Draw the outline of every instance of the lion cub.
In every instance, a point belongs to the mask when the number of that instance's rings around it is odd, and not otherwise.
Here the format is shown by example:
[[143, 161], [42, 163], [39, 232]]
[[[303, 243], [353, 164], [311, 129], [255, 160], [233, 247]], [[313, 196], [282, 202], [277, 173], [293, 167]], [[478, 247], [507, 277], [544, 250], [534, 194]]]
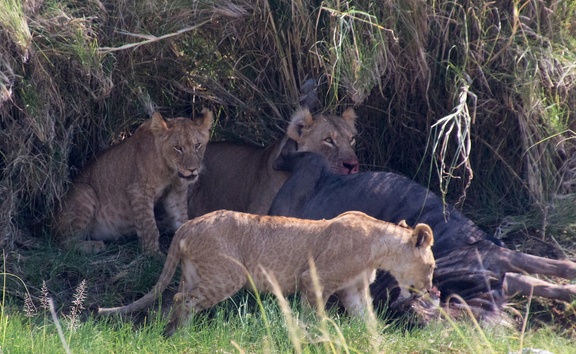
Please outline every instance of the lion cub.
[[435, 262], [431, 249], [433, 238], [432, 229], [427, 224], [418, 224], [414, 229], [378, 220], [360, 212], [346, 212], [330, 220], [307, 220], [276, 216], [264, 216], [219, 210], [189, 221], [178, 230], [172, 241], [160, 279], [150, 292], [132, 304], [116, 308], [100, 308], [99, 314], [130, 313], [142, 309], [150, 304], [160, 295], [170, 282], [180, 261], [182, 270], [182, 276], [178, 292], [175, 296], [171, 319], [165, 330], [165, 335], [169, 336], [195, 312], [208, 308], [232, 296], [243, 287], [251, 288], [248, 276], [252, 278], [257, 289], [266, 292], [272, 291], [271, 285], [267, 280], [266, 273], [273, 274], [285, 295], [299, 290], [305, 303], [316, 304], [310, 261], [315, 265], [324, 301], [316, 306], [324, 306], [329, 295], [337, 294], [348, 313], [355, 315], [364, 313], [369, 305], [369, 283], [373, 281], [376, 269], [385, 269], [395, 277], [401, 289], [401, 296], [407, 297], [411, 292], [431, 289]]
[[175, 230], [188, 220], [186, 192], [189, 185], [196, 181], [202, 168], [202, 160], [213, 120], [212, 112], [205, 108], [200, 119], [179, 118], [165, 119], [157, 112], [137, 129], [134, 134], [123, 142], [108, 149], [85, 167], [74, 181], [52, 223], [53, 234], [64, 247], [88, 253], [100, 252], [105, 249], [104, 241], [115, 240], [122, 235], [137, 233], [142, 252], [159, 252], [159, 233], [154, 216], [154, 206], [158, 203], [162, 203]]

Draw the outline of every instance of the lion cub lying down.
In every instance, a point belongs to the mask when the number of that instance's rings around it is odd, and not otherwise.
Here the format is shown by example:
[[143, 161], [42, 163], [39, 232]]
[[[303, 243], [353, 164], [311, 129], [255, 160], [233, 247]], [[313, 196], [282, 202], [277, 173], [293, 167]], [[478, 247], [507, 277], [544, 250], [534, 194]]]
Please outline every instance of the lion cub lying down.
[[431, 249], [433, 238], [432, 229], [427, 224], [418, 224], [413, 230], [404, 223], [397, 225], [375, 219], [360, 212], [346, 212], [330, 220], [307, 220], [275, 216], [264, 216], [221, 210], [210, 213], [187, 222], [177, 232], [170, 247], [160, 279], [150, 292], [132, 304], [115, 308], [100, 308], [99, 314], [125, 314], [140, 310], [149, 305], [160, 295], [170, 282], [180, 261], [182, 269], [182, 276], [178, 292], [175, 296], [171, 318], [165, 330], [165, 335], [169, 336], [195, 312], [211, 307], [235, 294], [243, 287], [251, 288], [248, 277], [252, 278], [258, 291], [271, 292], [272, 288], [265, 273], [273, 274], [285, 295], [300, 290], [304, 302], [316, 304], [310, 261], [314, 263], [322, 293], [323, 302], [315, 305], [324, 306], [329, 295], [336, 294], [349, 314], [358, 315], [364, 313], [370, 303], [368, 285], [373, 281], [376, 269], [385, 269], [393, 275], [401, 288], [401, 296], [407, 297], [410, 293], [431, 289], [435, 262]]

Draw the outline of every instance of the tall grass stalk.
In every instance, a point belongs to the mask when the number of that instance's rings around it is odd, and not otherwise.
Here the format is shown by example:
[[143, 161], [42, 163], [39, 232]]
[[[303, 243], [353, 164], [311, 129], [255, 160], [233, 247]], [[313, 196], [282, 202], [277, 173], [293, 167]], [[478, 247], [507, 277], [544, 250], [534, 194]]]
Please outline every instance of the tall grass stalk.
[[394, 35], [393, 31], [388, 30], [380, 24], [376, 16], [365, 11], [361, 11], [351, 5], [349, 1], [339, 2], [326, 1], [324, 5], [320, 7], [321, 12], [329, 14], [330, 20], [329, 35], [325, 42], [316, 43], [318, 53], [326, 53], [320, 58], [327, 69], [326, 73], [331, 91], [335, 95], [334, 100], [336, 102], [342, 99], [337, 95], [341, 92], [340, 87], [345, 87], [353, 102], [360, 103], [364, 101], [375, 86], [379, 86], [380, 80], [384, 75], [388, 60], [386, 51], [387, 43], [386, 34]]
[[265, 342], [270, 344], [268, 345], [272, 345], [272, 336], [270, 324], [261, 298], [260, 293], [257, 288], [255, 284], [253, 279], [248, 272], [248, 270], [242, 265], [241, 265], [244, 269], [247, 275], [248, 280], [252, 289], [257, 302], [258, 306], [259, 307], [266, 331], [268, 340], [269, 341]]
[[530, 305], [532, 301], [533, 297], [533, 288], [531, 288], [531, 290], [526, 307], [525, 313], [522, 321], [522, 325], [520, 333], [519, 346], [519, 351], [522, 352], [524, 347], [524, 339], [528, 322], [529, 315], [530, 309]]
[[8, 321], [8, 317], [5, 315], [6, 301], [6, 293], [7, 279], [6, 258], [6, 254], [3, 248], [2, 253], [3, 257], [2, 258], [3, 263], [2, 274], [2, 298], [0, 306], [0, 322], [2, 325], [2, 343], [6, 343], [6, 334]]
[[286, 321], [286, 328], [293, 348], [296, 354], [302, 354], [302, 338], [304, 338], [304, 332], [299, 325], [298, 320], [294, 316], [289, 304], [283, 293], [281, 288], [273, 274], [263, 270], [267, 280], [272, 285], [273, 293], [276, 296], [279, 306]]
[[[323, 289], [320, 284], [316, 266], [311, 256], [308, 261], [310, 273], [313, 284], [313, 288], [315, 300], [317, 314], [320, 324], [320, 329], [322, 336], [320, 340], [324, 346], [326, 352], [334, 352], [335, 348], [329, 339], [329, 334], [327, 324], [329, 321], [326, 315], [325, 308], [317, 304], [324, 304], [323, 293]], [[313, 305], [307, 302], [302, 304], [302, 311], [308, 311], [311, 309], [304, 308]]]
[[[473, 178], [473, 171], [469, 159], [472, 147], [471, 140], [471, 126], [474, 124], [477, 98], [475, 94], [471, 92], [469, 84], [463, 77], [459, 88], [458, 101], [453, 110], [453, 113], [441, 118], [435, 123], [431, 127], [434, 132], [432, 151], [431, 155], [435, 162], [441, 195], [444, 201], [448, 192], [448, 186], [452, 178], [456, 177], [456, 171], [462, 168], [467, 172], [466, 181], [464, 184], [459, 201], [463, 201], [466, 195], [466, 191], [469, 187]], [[472, 112], [469, 108], [469, 101], [472, 101]], [[451, 140], [455, 140], [454, 144]]]
[[50, 300], [48, 301], [50, 313], [52, 317], [53, 322], [57, 330], [58, 336], [66, 353], [69, 354], [71, 353], [71, 351], [67, 341], [66, 340], [62, 327], [56, 313], [52, 299], [48, 299]]

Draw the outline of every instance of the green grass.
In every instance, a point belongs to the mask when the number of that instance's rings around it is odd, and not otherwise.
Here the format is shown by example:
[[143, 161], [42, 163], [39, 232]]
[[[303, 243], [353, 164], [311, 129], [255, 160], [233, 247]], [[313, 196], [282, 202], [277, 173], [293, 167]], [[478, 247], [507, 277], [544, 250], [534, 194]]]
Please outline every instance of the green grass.
[[24, 14], [22, 2], [13, 0], [0, 0], [0, 8], [4, 9], [0, 13], [0, 23], [2, 23], [5, 30], [7, 30], [8, 34], [13, 37], [12, 39], [22, 52], [23, 56], [27, 56], [26, 52], [28, 51], [31, 40], [31, 35]]
[[[408, 318], [389, 320], [380, 318], [368, 323], [330, 310], [326, 317], [301, 316], [298, 296], [283, 298], [279, 302], [273, 294], [257, 297], [248, 292], [242, 292], [211, 310], [196, 316], [189, 325], [181, 329], [172, 338], [164, 339], [161, 335], [167, 320], [156, 303], [149, 311], [128, 317], [93, 317], [90, 310], [95, 304], [104, 307], [126, 304], [137, 299], [150, 290], [157, 279], [163, 264], [161, 257], [139, 255], [136, 240], [131, 239], [111, 245], [103, 254], [87, 256], [63, 251], [45, 240], [39, 239], [34, 247], [4, 254], [0, 270], [0, 353], [65, 353], [67, 345], [71, 353], [286, 353], [505, 353], [518, 351], [522, 348], [540, 348], [556, 353], [573, 353], [574, 322], [574, 305], [542, 304], [532, 301], [526, 330], [521, 331], [522, 316], [526, 316], [526, 300], [515, 305], [518, 328], [476, 326], [470, 321], [463, 320], [453, 321], [443, 318], [423, 327], [414, 327]], [[177, 285], [177, 278], [164, 294], [165, 300], [170, 299]], [[56, 309], [52, 314], [43, 299], [52, 298]], [[62, 337], [58, 333], [57, 324], [62, 328]]]
[[[161, 337], [165, 320], [154, 314], [141, 325], [135, 326], [128, 321], [115, 318], [104, 319], [91, 317], [72, 329], [68, 327], [69, 319], [59, 318], [68, 347], [72, 353], [229, 353], [372, 353], [376, 352], [407, 353], [505, 353], [518, 351], [524, 348], [540, 348], [556, 353], [571, 353], [574, 349], [571, 340], [549, 329], [529, 330], [523, 336], [518, 331], [501, 327], [483, 328], [482, 332], [467, 322], [460, 322], [454, 325], [442, 320], [422, 328], [406, 331], [402, 326], [385, 324], [379, 319], [375, 331], [368, 330], [366, 324], [360, 320], [332, 313], [323, 320], [309, 320], [296, 331], [300, 333], [299, 343], [295, 343], [291, 338], [286, 327], [286, 318], [272, 295], [264, 298], [262, 304], [267, 322], [258, 307], [246, 306], [248, 294], [236, 303], [226, 302], [218, 306], [211, 316], [200, 314], [187, 326], [168, 339]], [[65, 350], [49, 313], [39, 313], [31, 317], [26, 317], [23, 311], [8, 304], [0, 317], [1, 353], [61, 353]], [[297, 306], [292, 304], [292, 309], [297, 310]]]

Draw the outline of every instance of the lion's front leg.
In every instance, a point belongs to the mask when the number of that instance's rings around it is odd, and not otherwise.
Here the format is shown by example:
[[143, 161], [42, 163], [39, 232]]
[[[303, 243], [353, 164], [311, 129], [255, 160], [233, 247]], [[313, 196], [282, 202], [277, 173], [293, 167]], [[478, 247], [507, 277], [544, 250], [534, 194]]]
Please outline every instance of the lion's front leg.
[[336, 294], [348, 314], [352, 316], [360, 317], [364, 317], [368, 315], [372, 309], [370, 308], [372, 301], [369, 290], [368, 283], [362, 281], [361, 284], [354, 284], [349, 287], [338, 291]]
[[187, 197], [188, 185], [180, 185], [172, 188], [165, 198], [162, 203], [167, 214], [170, 219], [172, 230], [170, 231], [175, 231], [188, 220], [188, 199]]
[[154, 216], [154, 205], [155, 191], [151, 188], [137, 184], [129, 186], [127, 191], [132, 209], [134, 224], [140, 244], [143, 253], [148, 253], [159, 252], [159, 233]]
[[310, 269], [303, 272], [300, 276], [301, 298], [301, 307], [304, 314], [306, 317], [310, 313], [312, 308], [315, 308], [317, 314], [321, 315], [324, 311], [327, 299], [332, 293], [331, 289], [325, 288], [318, 275], [313, 273]]

